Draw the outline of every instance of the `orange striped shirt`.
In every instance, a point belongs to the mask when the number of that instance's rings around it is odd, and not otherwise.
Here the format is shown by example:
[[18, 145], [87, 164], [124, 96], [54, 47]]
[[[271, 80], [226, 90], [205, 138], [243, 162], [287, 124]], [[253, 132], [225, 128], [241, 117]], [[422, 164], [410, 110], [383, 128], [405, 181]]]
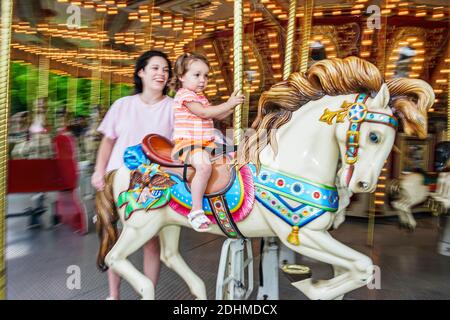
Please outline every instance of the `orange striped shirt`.
[[174, 140], [183, 139], [207, 141], [213, 141], [215, 137], [214, 132], [214, 125], [212, 119], [205, 119], [198, 116], [193, 113], [186, 107], [185, 103], [190, 102], [197, 102], [201, 104], [205, 107], [210, 107], [211, 105], [205, 96], [199, 95], [192, 91], [181, 87], [177, 92], [174, 98], [174, 114], [175, 118], [174, 123], [174, 133], [173, 138]]

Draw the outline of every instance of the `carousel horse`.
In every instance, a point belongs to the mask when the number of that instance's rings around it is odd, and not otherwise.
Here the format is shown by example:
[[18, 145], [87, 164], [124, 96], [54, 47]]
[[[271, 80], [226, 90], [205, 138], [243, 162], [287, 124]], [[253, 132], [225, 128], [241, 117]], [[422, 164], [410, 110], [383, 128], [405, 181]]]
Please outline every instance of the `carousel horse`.
[[[347, 293], [368, 284], [373, 278], [373, 265], [371, 259], [334, 239], [327, 231], [331, 226], [340, 201], [335, 185], [336, 176], [353, 193], [374, 192], [383, 165], [392, 148], [398, 123], [393, 114], [395, 110], [407, 134], [426, 135], [427, 111], [434, 101], [433, 89], [423, 81], [415, 79], [394, 79], [384, 84], [379, 70], [370, 63], [356, 57], [323, 60], [315, 64], [305, 73], [294, 73], [285, 81], [277, 84], [262, 94], [258, 107], [258, 115], [253, 125], [255, 132], [244, 140], [237, 153], [235, 167], [227, 163], [214, 164], [211, 178], [204, 199], [204, 209], [212, 223], [208, 232], [233, 238], [277, 237], [290, 249], [300, 254], [332, 265], [335, 271], [333, 279], [314, 282], [310, 279], [291, 283], [311, 299], [340, 299]], [[194, 169], [171, 160], [170, 155], [172, 144], [164, 139], [150, 135], [140, 145], [128, 150], [135, 156], [125, 155], [126, 166], [107, 174], [105, 190], [96, 194], [97, 220], [96, 226], [100, 239], [100, 247], [97, 259], [98, 267], [102, 270], [109, 268], [121, 275], [145, 299], [154, 299], [154, 284], [131, 264], [128, 257], [159, 232], [161, 244], [161, 260], [184, 280], [195, 298], [207, 299], [204, 282], [192, 271], [181, 256], [178, 249], [180, 226], [191, 227], [186, 217], [191, 207], [190, 184]], [[120, 218], [123, 228], [119, 237], [115, 226]], [[341, 169], [337, 171], [339, 159], [343, 162]]]
[[445, 141], [437, 144], [435, 154], [435, 165], [436, 172], [440, 172], [438, 177], [436, 189], [435, 193], [431, 192], [429, 185], [426, 182], [428, 175], [422, 170], [415, 170], [411, 172], [403, 172], [399, 178], [392, 181], [389, 188], [389, 196], [392, 200], [390, 204], [397, 211], [399, 219], [400, 225], [407, 228], [412, 232], [415, 228], [417, 223], [412, 213], [412, 208], [428, 201], [429, 206], [434, 215], [445, 214], [450, 207], [444, 199], [450, 199], [450, 190], [444, 186], [449, 185], [448, 178], [448, 170], [450, 166], [448, 162], [450, 158], [450, 141]]
[[53, 158], [54, 153], [51, 135], [45, 127], [45, 107], [44, 103], [45, 99], [38, 99], [36, 112], [29, 128], [28, 129], [28, 134], [25, 139], [15, 145], [11, 153], [11, 159], [46, 159]]
[[28, 133], [28, 125], [29, 127], [28, 121], [29, 117], [28, 115], [28, 111], [22, 111], [16, 113], [11, 116], [9, 125], [8, 140], [9, 143], [17, 143], [22, 142], [27, 139]]
[[[44, 227], [49, 228], [61, 222], [69, 224], [76, 231], [82, 234], [87, 233], [87, 218], [84, 203], [80, 201], [78, 193], [78, 179], [79, 173], [76, 154], [77, 150], [74, 137], [65, 126], [65, 108], [60, 109], [56, 112], [55, 127], [57, 133], [53, 140], [44, 125], [45, 113], [41, 103], [30, 127], [26, 126], [26, 133], [30, 138], [17, 144], [13, 149], [11, 158], [8, 163], [8, 195], [13, 213], [8, 213], [7, 217], [17, 217], [30, 216], [30, 222], [29, 227]], [[21, 124], [28, 123], [27, 119], [21, 116]], [[16, 128], [23, 129], [24, 125], [17, 125]]]

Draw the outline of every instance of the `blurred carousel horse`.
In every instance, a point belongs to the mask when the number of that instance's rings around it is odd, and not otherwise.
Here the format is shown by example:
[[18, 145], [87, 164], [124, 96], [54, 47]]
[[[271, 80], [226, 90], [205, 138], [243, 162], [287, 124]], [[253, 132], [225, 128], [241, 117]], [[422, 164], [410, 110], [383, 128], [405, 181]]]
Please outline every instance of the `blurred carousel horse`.
[[43, 108], [39, 108], [35, 115], [31, 125], [28, 129], [28, 135], [26, 135], [27, 138], [15, 144], [15, 145], [11, 153], [11, 159], [48, 159], [54, 157], [54, 152], [52, 143], [52, 139], [49, 133], [45, 127], [45, 111]]
[[72, 225], [74, 229], [82, 233], [87, 232], [87, 222], [86, 211], [77, 193], [78, 174], [76, 141], [73, 135], [65, 126], [65, 110], [61, 110], [56, 113], [55, 123], [58, 133], [53, 140], [45, 126], [45, 99], [38, 99], [36, 113], [31, 125], [27, 130], [27, 138], [17, 143], [12, 150], [9, 165], [10, 172], [8, 186], [11, 193], [8, 204], [12, 205], [7, 217], [15, 217], [30, 216], [29, 228], [41, 226], [50, 227], [61, 221]]
[[[40, 159], [49, 159], [53, 157], [53, 147], [51, 138], [44, 126], [45, 116], [42, 100], [38, 100], [38, 110], [30, 127], [29, 111], [25, 111], [14, 114], [10, 119], [11, 127], [9, 138], [11, 149], [10, 160], [17, 160]], [[54, 195], [42, 192], [34, 192], [12, 195], [8, 195], [8, 212], [7, 217], [19, 216], [30, 216], [28, 227], [36, 227], [41, 226], [41, 217], [54, 202]], [[49, 228], [52, 224], [51, 220], [53, 213], [44, 216], [44, 225]], [[10, 175], [15, 175], [10, 166]]]
[[[277, 84], [260, 96], [257, 118], [253, 126], [256, 130], [240, 147], [237, 154], [238, 168], [225, 163], [214, 164], [204, 200], [204, 209], [212, 223], [208, 232], [236, 239], [251, 237], [277, 237], [290, 249], [303, 255], [333, 265], [334, 277], [328, 280], [313, 281], [309, 279], [291, 283], [311, 299], [342, 299], [344, 294], [370, 283], [373, 278], [373, 264], [371, 259], [334, 239], [328, 231], [333, 224], [341, 199], [346, 193], [337, 191], [335, 184], [337, 175], [341, 184], [353, 193], [374, 192], [383, 165], [393, 146], [398, 122], [392, 113], [396, 111], [408, 135], [426, 136], [427, 111], [434, 101], [433, 90], [426, 82], [416, 79], [393, 79], [384, 84], [379, 70], [367, 61], [354, 57], [318, 61], [305, 73], [294, 73], [285, 81]], [[179, 253], [180, 226], [191, 227], [186, 217], [190, 211], [191, 200], [189, 184], [193, 175], [193, 169], [170, 159], [172, 144], [159, 136], [151, 135], [145, 138], [142, 144], [131, 148], [125, 158], [126, 165], [106, 176], [105, 191], [96, 193], [97, 228], [100, 239], [100, 247], [97, 263], [101, 270], [111, 269], [122, 276], [145, 299], [154, 299], [154, 284], [130, 263], [128, 257], [159, 232], [162, 261], [181, 276], [195, 297], [201, 299], [207, 299], [205, 284], [190, 268]], [[120, 219], [124, 230], [118, 238], [117, 223]], [[338, 163], [342, 160], [342, 168], [337, 172]], [[349, 199], [343, 199], [344, 206]]]
[[400, 225], [407, 228], [411, 231], [415, 229], [417, 223], [412, 213], [412, 208], [428, 201], [428, 205], [434, 215], [445, 214], [449, 208], [450, 195], [449, 182], [450, 177], [448, 172], [450, 167], [450, 141], [437, 143], [435, 154], [435, 169], [439, 173], [437, 181], [436, 192], [430, 192], [430, 186], [425, 182], [429, 179], [427, 173], [422, 170], [417, 170], [414, 172], [406, 172], [402, 173], [399, 179], [395, 179], [390, 183], [389, 190], [389, 196], [392, 200], [390, 204], [393, 208], [397, 210], [399, 219]]
[[102, 135], [97, 131], [100, 121], [100, 106], [93, 107], [93, 111], [90, 116], [90, 120], [89, 125], [85, 133], [82, 137], [84, 149], [86, 155], [85, 159], [90, 162], [91, 165], [95, 164], [97, 152], [102, 138]]
[[18, 112], [12, 115], [10, 118], [9, 124], [8, 141], [11, 144], [15, 144], [27, 140], [28, 135], [29, 123], [28, 124], [29, 116], [29, 111], [21, 111], [23, 112]]

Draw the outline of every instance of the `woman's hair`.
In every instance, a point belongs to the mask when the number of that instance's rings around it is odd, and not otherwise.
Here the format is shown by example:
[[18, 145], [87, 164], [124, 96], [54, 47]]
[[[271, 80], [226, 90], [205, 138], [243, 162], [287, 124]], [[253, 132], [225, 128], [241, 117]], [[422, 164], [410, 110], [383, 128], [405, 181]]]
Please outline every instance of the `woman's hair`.
[[[171, 63], [168, 57], [165, 53], [158, 51], [154, 50], [150, 50], [142, 54], [137, 60], [135, 66], [134, 76], [135, 94], [142, 93], [143, 89], [143, 85], [142, 80], [138, 75], [139, 71], [144, 69], [147, 65], [150, 59], [154, 57], [162, 57], [167, 61], [169, 70], [169, 75], [168, 79], [170, 80], [172, 77], [172, 68]], [[163, 94], [166, 95], [168, 90], [168, 85], [167, 83], [163, 90]]]
[[176, 91], [183, 86], [179, 78], [183, 76], [189, 69], [190, 64], [195, 61], [201, 61], [205, 63], [209, 68], [210, 66], [207, 58], [202, 55], [195, 53], [184, 53], [177, 58], [174, 69], [174, 73], [172, 79], [170, 83], [171, 88]]

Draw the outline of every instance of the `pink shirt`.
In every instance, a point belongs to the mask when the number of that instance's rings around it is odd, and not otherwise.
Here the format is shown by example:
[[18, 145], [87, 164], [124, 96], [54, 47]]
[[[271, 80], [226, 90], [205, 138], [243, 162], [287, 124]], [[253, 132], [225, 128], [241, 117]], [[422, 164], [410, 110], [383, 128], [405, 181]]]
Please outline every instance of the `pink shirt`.
[[195, 102], [200, 103], [203, 107], [207, 108], [211, 106], [205, 95], [199, 95], [192, 91], [181, 87], [177, 92], [174, 98], [174, 115], [175, 117], [174, 140], [183, 139], [202, 141], [214, 141], [214, 124], [212, 119], [205, 119], [198, 116], [191, 112], [185, 104], [189, 102]]
[[123, 159], [124, 151], [129, 147], [141, 143], [144, 137], [151, 133], [155, 133], [172, 140], [174, 118], [172, 105], [173, 99], [166, 96], [163, 100], [152, 105], [145, 104], [138, 95], [133, 95], [120, 98], [114, 102], [108, 111], [97, 130], [109, 138], [117, 140], [116, 141], [106, 169], [106, 172], [117, 169], [123, 165]]

